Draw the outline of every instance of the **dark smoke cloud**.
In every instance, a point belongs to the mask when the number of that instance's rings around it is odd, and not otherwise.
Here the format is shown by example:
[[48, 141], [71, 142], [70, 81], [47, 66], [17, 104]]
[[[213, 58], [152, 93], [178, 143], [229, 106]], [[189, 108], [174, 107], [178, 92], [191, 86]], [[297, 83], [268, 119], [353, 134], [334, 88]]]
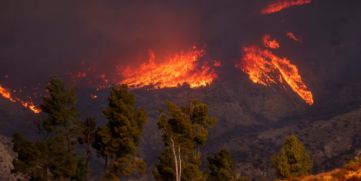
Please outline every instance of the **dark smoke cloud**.
[[197, 23], [197, 16], [193, 10], [189, 11], [174, 4], [163, 2], [154, 3], [108, 1], [59, 1], [38, 0], [34, 1], [15, 1], [1, 2], [1, 28], [0, 32], [1, 76], [8, 75], [13, 82], [35, 84], [53, 74], [63, 75], [69, 72], [77, 70], [82, 61], [86, 65], [91, 65], [97, 68], [101, 72], [113, 72], [115, 65], [126, 65], [134, 63], [141, 63], [147, 55], [148, 49], [153, 49], [159, 54], [170, 52], [180, 49], [189, 48], [197, 42], [197, 32], [201, 32]]
[[[39, 85], [43, 87], [49, 76], [55, 74], [62, 75], [79, 70], [82, 64], [95, 67], [98, 72], [116, 75], [115, 66], [124, 66], [142, 63], [147, 56], [147, 51], [152, 48], [160, 57], [176, 51], [188, 49], [193, 45], [206, 46], [208, 53], [205, 59], [211, 60], [216, 59], [221, 60], [223, 66], [219, 69], [220, 79], [226, 79], [230, 76], [245, 76], [233, 67], [241, 55], [240, 46], [250, 44], [260, 44], [262, 35], [268, 33], [281, 40], [281, 48], [276, 53], [280, 56], [288, 56], [300, 69], [302, 75], [313, 91], [320, 95], [330, 87], [342, 84], [360, 83], [360, 60], [361, 37], [360, 31], [361, 13], [358, 9], [361, 3], [357, 0], [341, 1], [317, 0], [306, 6], [290, 8], [279, 13], [265, 16], [259, 13], [261, 9], [271, 1], [257, 0], [238, 0], [218, 1], [214, 0], [186, 1], [182, 0], [168, 1], [164, 0], [150, 1], [141, 1], [109, 0], [105, 1], [85, 0], [72, 1], [38, 0], [29, 1], [21, 0], [14, 1], [1, 1], [0, 6], [0, 82], [5, 82], [14, 87]], [[285, 37], [286, 31], [292, 31], [303, 38], [303, 44], [296, 44]], [[2, 77], [9, 75], [7, 79]]]

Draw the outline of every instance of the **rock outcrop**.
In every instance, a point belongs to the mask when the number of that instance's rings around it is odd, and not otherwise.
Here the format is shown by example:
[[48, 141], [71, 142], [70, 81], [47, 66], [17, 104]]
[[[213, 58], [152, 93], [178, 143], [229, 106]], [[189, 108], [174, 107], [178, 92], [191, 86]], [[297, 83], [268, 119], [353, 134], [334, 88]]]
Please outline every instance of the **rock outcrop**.
[[16, 155], [12, 150], [11, 140], [3, 136], [0, 136], [0, 180], [3, 181], [14, 181], [21, 180], [21, 177], [12, 173], [11, 174], [11, 170], [13, 169], [13, 160]]

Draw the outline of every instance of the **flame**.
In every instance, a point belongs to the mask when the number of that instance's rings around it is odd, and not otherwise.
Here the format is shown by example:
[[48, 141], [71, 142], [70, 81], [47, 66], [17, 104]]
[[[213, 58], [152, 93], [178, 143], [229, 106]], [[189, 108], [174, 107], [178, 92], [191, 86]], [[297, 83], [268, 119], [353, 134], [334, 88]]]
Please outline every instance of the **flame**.
[[41, 112], [41, 109], [35, 106], [33, 102], [26, 102], [19, 100], [17, 101], [24, 107], [28, 109], [34, 113], [37, 114]]
[[263, 41], [264, 45], [269, 48], [274, 49], [278, 49], [280, 46], [279, 42], [275, 39], [271, 39], [271, 36], [267, 34], [265, 36], [264, 34]]
[[290, 7], [295, 6], [300, 6], [311, 3], [313, 1], [311, 0], [279, 0], [277, 1], [272, 3], [265, 7], [261, 12], [261, 14], [270, 14], [278, 12]]
[[337, 168], [333, 170], [326, 172], [319, 173], [315, 175], [303, 176], [298, 177], [294, 177], [291, 179], [286, 180], [288, 181], [313, 181], [317, 180], [330, 181], [346, 181], [357, 180], [361, 180], [361, 165], [357, 164], [359, 165], [355, 165], [349, 168], [345, 167], [341, 168]]
[[292, 32], [287, 32], [286, 35], [288, 38], [296, 42], [301, 43], [302, 43], [302, 39], [298, 37]]
[[0, 95], [4, 98], [12, 102], [16, 102], [16, 101], [12, 96], [9, 90], [6, 89], [0, 85]]
[[154, 52], [150, 52], [150, 57], [148, 63], [144, 63], [138, 67], [134, 68], [128, 67], [121, 72], [124, 79], [120, 83], [127, 84], [131, 87], [136, 88], [147, 86], [152, 86], [155, 88], [165, 88], [176, 87], [185, 83], [187, 83], [192, 88], [200, 87], [209, 85], [217, 76], [213, 69], [207, 64], [205, 64], [198, 66], [200, 58], [205, 54], [205, 50], [194, 47], [191, 50], [174, 54], [173, 56], [170, 56], [161, 62], [162, 63], [155, 62], [155, 56]]
[[28, 102], [23, 101], [20, 99], [12, 96], [11, 92], [7, 89], [0, 85], [0, 95], [4, 98], [10, 101], [10, 102], [19, 103], [24, 107], [37, 114], [41, 112], [40, 108], [36, 107], [33, 102], [30, 101]]
[[248, 75], [252, 82], [266, 86], [273, 84], [282, 84], [287, 83], [295, 93], [299, 95], [307, 104], [311, 105], [314, 103], [313, 98], [312, 92], [308, 88], [302, 80], [297, 67], [291, 63], [289, 59], [279, 57], [275, 55], [270, 51], [261, 49], [255, 46], [249, 46], [243, 48], [244, 55], [241, 60], [241, 63], [236, 66]]

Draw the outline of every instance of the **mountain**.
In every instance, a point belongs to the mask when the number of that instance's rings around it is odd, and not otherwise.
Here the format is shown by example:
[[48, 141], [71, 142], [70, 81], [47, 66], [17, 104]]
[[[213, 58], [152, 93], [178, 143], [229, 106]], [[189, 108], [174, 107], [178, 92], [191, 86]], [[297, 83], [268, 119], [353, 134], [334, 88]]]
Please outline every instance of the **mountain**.
[[[157, 162], [157, 158], [162, 148], [161, 138], [156, 125], [159, 109], [165, 109], [165, 101], [170, 101], [180, 104], [184, 104], [188, 101], [194, 99], [200, 100], [208, 104], [210, 114], [218, 118], [218, 123], [210, 130], [209, 139], [202, 151], [205, 159], [207, 155], [218, 151], [222, 148], [228, 149], [236, 161], [240, 174], [250, 176], [259, 180], [267, 180], [276, 177], [270, 161], [270, 156], [278, 151], [286, 136], [296, 134], [302, 140], [309, 151], [314, 161], [314, 169], [316, 173], [332, 169], [342, 165], [361, 150], [361, 94], [361, 88], [358, 84], [339, 87], [337, 93], [333, 95], [331, 99], [327, 99], [321, 93], [315, 93], [316, 103], [310, 107], [289, 89], [275, 86], [265, 87], [251, 83], [246, 77], [235, 77], [230, 79], [220, 80], [207, 87], [195, 89], [191, 89], [186, 85], [177, 88], [159, 89], [132, 89], [136, 96], [138, 106], [146, 108], [149, 119], [144, 129], [144, 135], [142, 139], [140, 151], [150, 166]], [[41, 119], [41, 115], [34, 115], [14, 104], [2, 100], [0, 110], [0, 134], [10, 136], [16, 132], [20, 132], [34, 138], [38, 134], [34, 121]], [[79, 99], [78, 106], [83, 117], [92, 116], [97, 119], [98, 125], [104, 123], [105, 119], [100, 112], [106, 107], [109, 90], [98, 91], [98, 98], [94, 100], [89, 98], [91, 90], [77, 90]], [[93, 165], [92, 170], [99, 170], [103, 165]], [[231, 82], [241, 82], [236, 84]]]
[[334, 168], [339, 167], [352, 158], [361, 152], [361, 107], [356, 109], [327, 119], [313, 120], [300, 120], [295, 123], [267, 129], [263, 131], [255, 131], [245, 135], [241, 130], [237, 133], [234, 133], [227, 136], [224, 135], [212, 140], [207, 149], [212, 150], [219, 149], [220, 145], [218, 143], [230, 150], [238, 164], [239, 172], [261, 179], [267, 180], [276, 176], [275, 175], [270, 159], [273, 154], [277, 153], [285, 138], [291, 134], [296, 134], [305, 144], [306, 149], [309, 151], [314, 163], [314, 171], [316, 173]]

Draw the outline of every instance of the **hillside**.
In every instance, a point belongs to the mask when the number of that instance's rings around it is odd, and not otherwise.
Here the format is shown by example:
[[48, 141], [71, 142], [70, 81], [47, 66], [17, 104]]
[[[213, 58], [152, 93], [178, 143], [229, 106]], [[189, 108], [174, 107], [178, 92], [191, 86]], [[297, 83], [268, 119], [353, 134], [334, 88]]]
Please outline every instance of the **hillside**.
[[356, 181], [361, 180], [361, 164], [359, 163], [351, 166], [347, 166], [340, 168], [338, 168], [328, 172], [325, 172], [314, 175], [302, 177], [288, 179], [288, 181]]
[[280, 146], [283, 142], [285, 137], [291, 134], [296, 134], [305, 144], [306, 149], [309, 150], [311, 156], [314, 162], [314, 172], [320, 172], [332, 169], [341, 166], [356, 155], [360, 153], [361, 149], [361, 107], [352, 111], [338, 115], [328, 119], [314, 120], [300, 120], [295, 123], [267, 129], [263, 131], [244, 134], [241, 130], [237, 133], [221, 136], [213, 140], [207, 150], [216, 150], [220, 145], [217, 143], [223, 143], [222, 145], [231, 151], [236, 159], [241, 172], [259, 179], [259, 180], [275, 177], [270, 158], [274, 153], [278, 152]]
[[[271, 155], [277, 152], [285, 137], [291, 134], [297, 134], [311, 154], [314, 161], [314, 172], [320, 172], [332, 169], [340, 166], [353, 157], [361, 148], [361, 117], [360, 96], [355, 96], [359, 92], [357, 88], [335, 95], [332, 100], [318, 102], [314, 105], [309, 107], [289, 90], [276, 87], [265, 88], [252, 84], [245, 78], [240, 86], [229, 83], [218, 83], [205, 88], [195, 89], [190, 89], [186, 86], [172, 89], [152, 90], [143, 89], [133, 90], [136, 95], [138, 106], [143, 107], [147, 110], [149, 120], [145, 127], [140, 151], [149, 165], [153, 165], [157, 160], [162, 145], [156, 123], [159, 109], [164, 108], [165, 102], [167, 100], [182, 104], [191, 99], [196, 99], [206, 102], [210, 109], [210, 114], [218, 118], [218, 123], [210, 131], [209, 140], [203, 149], [204, 158], [209, 154], [216, 152], [223, 148], [229, 149], [237, 163], [241, 175], [248, 175], [259, 180], [268, 180], [275, 177], [270, 160]], [[20, 132], [34, 138], [38, 134], [34, 122], [40, 118], [20, 109], [17, 105], [3, 101], [4, 107], [0, 108], [0, 133], [8, 137], [16, 132]], [[83, 90], [79, 97], [79, 109], [82, 115], [96, 117], [98, 124], [102, 124], [105, 120], [101, 113], [107, 103], [108, 90], [99, 93], [99, 98], [93, 101], [88, 98], [89, 92]], [[92, 169], [97, 170], [102, 167], [93, 165]]]

